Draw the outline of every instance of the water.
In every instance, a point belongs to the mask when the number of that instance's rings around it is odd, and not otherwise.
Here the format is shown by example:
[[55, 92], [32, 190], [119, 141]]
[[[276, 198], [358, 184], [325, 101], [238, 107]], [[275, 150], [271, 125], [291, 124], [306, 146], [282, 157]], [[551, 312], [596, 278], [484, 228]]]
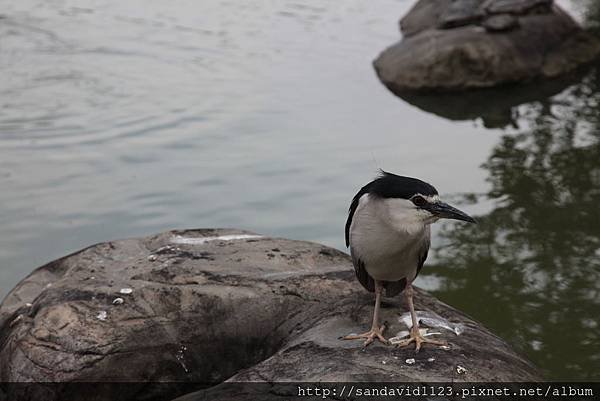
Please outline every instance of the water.
[[[349, 200], [359, 187], [371, 179], [378, 168], [420, 177], [434, 184], [443, 195], [483, 221], [477, 228], [450, 224], [435, 231], [433, 256], [418, 282], [443, 300], [469, 313], [524, 352], [552, 378], [596, 379], [600, 371], [598, 327], [599, 242], [598, 217], [598, 77], [592, 73], [580, 82], [553, 84], [551, 88], [525, 88], [505, 107], [471, 108], [465, 115], [422, 99], [398, 100], [377, 81], [371, 62], [378, 52], [399, 38], [397, 22], [413, 1], [381, 0], [374, 4], [358, 0], [340, 2], [316, 0], [208, 1], [22, 0], [3, 4], [0, 22], [0, 211], [0, 298], [35, 267], [96, 242], [189, 227], [236, 227], [276, 236], [315, 241], [343, 249], [343, 229]], [[562, 1], [579, 19], [591, 24], [600, 20], [593, 3]]]

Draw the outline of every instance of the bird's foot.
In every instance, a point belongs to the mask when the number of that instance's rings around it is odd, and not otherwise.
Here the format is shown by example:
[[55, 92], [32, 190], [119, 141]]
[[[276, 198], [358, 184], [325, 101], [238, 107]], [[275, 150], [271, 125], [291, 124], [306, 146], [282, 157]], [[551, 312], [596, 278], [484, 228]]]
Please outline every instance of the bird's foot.
[[418, 352], [421, 348], [422, 344], [426, 343], [435, 344], [433, 345], [443, 346], [447, 345], [447, 342], [443, 340], [434, 340], [423, 336], [418, 329], [411, 329], [409, 338], [396, 343], [397, 347], [403, 347], [407, 346], [413, 342], [414, 342], [416, 346], [415, 351]]
[[384, 344], [388, 344], [388, 341], [384, 338], [383, 333], [386, 327], [385, 324], [378, 327], [372, 327], [370, 331], [361, 334], [353, 335], [355, 334], [345, 336], [340, 339], [345, 340], [365, 339], [363, 346], [367, 346], [373, 342], [376, 338]]

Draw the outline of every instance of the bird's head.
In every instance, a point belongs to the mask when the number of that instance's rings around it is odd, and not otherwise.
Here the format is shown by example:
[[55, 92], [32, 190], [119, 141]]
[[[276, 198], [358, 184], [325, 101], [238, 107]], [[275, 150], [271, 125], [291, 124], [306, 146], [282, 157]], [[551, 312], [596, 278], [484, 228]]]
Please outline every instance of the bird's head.
[[475, 223], [474, 219], [465, 213], [441, 200], [436, 189], [430, 184], [415, 178], [400, 176], [382, 171], [380, 176], [370, 183], [363, 189], [377, 202], [380, 217], [390, 222], [396, 229], [404, 231], [419, 231], [425, 226], [431, 224], [440, 219], [452, 219]]
[[408, 198], [412, 205], [405, 206], [414, 210], [414, 214], [423, 219], [426, 223], [431, 223], [443, 218], [448, 219], [452, 219], [464, 221], [472, 223], [477, 223], [473, 218], [462, 211], [440, 200], [439, 195], [425, 195], [417, 193]]
[[383, 221], [399, 232], [414, 234], [428, 230], [429, 225], [442, 218], [460, 220], [475, 223], [474, 219], [465, 213], [449, 205], [441, 200], [436, 189], [430, 184], [415, 178], [400, 176], [381, 170], [380, 175], [362, 188], [354, 197], [351, 203], [345, 229], [346, 245], [350, 245], [350, 233], [355, 213], [363, 210], [362, 225], [362, 230], [371, 230]]

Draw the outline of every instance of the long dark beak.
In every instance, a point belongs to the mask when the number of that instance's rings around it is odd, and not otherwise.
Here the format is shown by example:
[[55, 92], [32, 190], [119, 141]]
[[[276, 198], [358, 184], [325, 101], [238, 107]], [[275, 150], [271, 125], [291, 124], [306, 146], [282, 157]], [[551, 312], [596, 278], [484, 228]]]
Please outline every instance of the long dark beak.
[[476, 223], [475, 219], [463, 212], [441, 201], [433, 203], [428, 210], [435, 215], [441, 218], [453, 219], [458, 220], [464, 221], [472, 223]]

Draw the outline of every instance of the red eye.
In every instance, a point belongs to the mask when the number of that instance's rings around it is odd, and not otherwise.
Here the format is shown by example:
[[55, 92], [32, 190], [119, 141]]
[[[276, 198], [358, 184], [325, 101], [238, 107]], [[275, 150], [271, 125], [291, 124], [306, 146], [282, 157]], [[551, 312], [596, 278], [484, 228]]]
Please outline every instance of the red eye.
[[412, 201], [416, 206], [421, 207], [425, 206], [427, 203], [427, 201], [421, 196], [417, 196], [419, 195], [412, 197]]

